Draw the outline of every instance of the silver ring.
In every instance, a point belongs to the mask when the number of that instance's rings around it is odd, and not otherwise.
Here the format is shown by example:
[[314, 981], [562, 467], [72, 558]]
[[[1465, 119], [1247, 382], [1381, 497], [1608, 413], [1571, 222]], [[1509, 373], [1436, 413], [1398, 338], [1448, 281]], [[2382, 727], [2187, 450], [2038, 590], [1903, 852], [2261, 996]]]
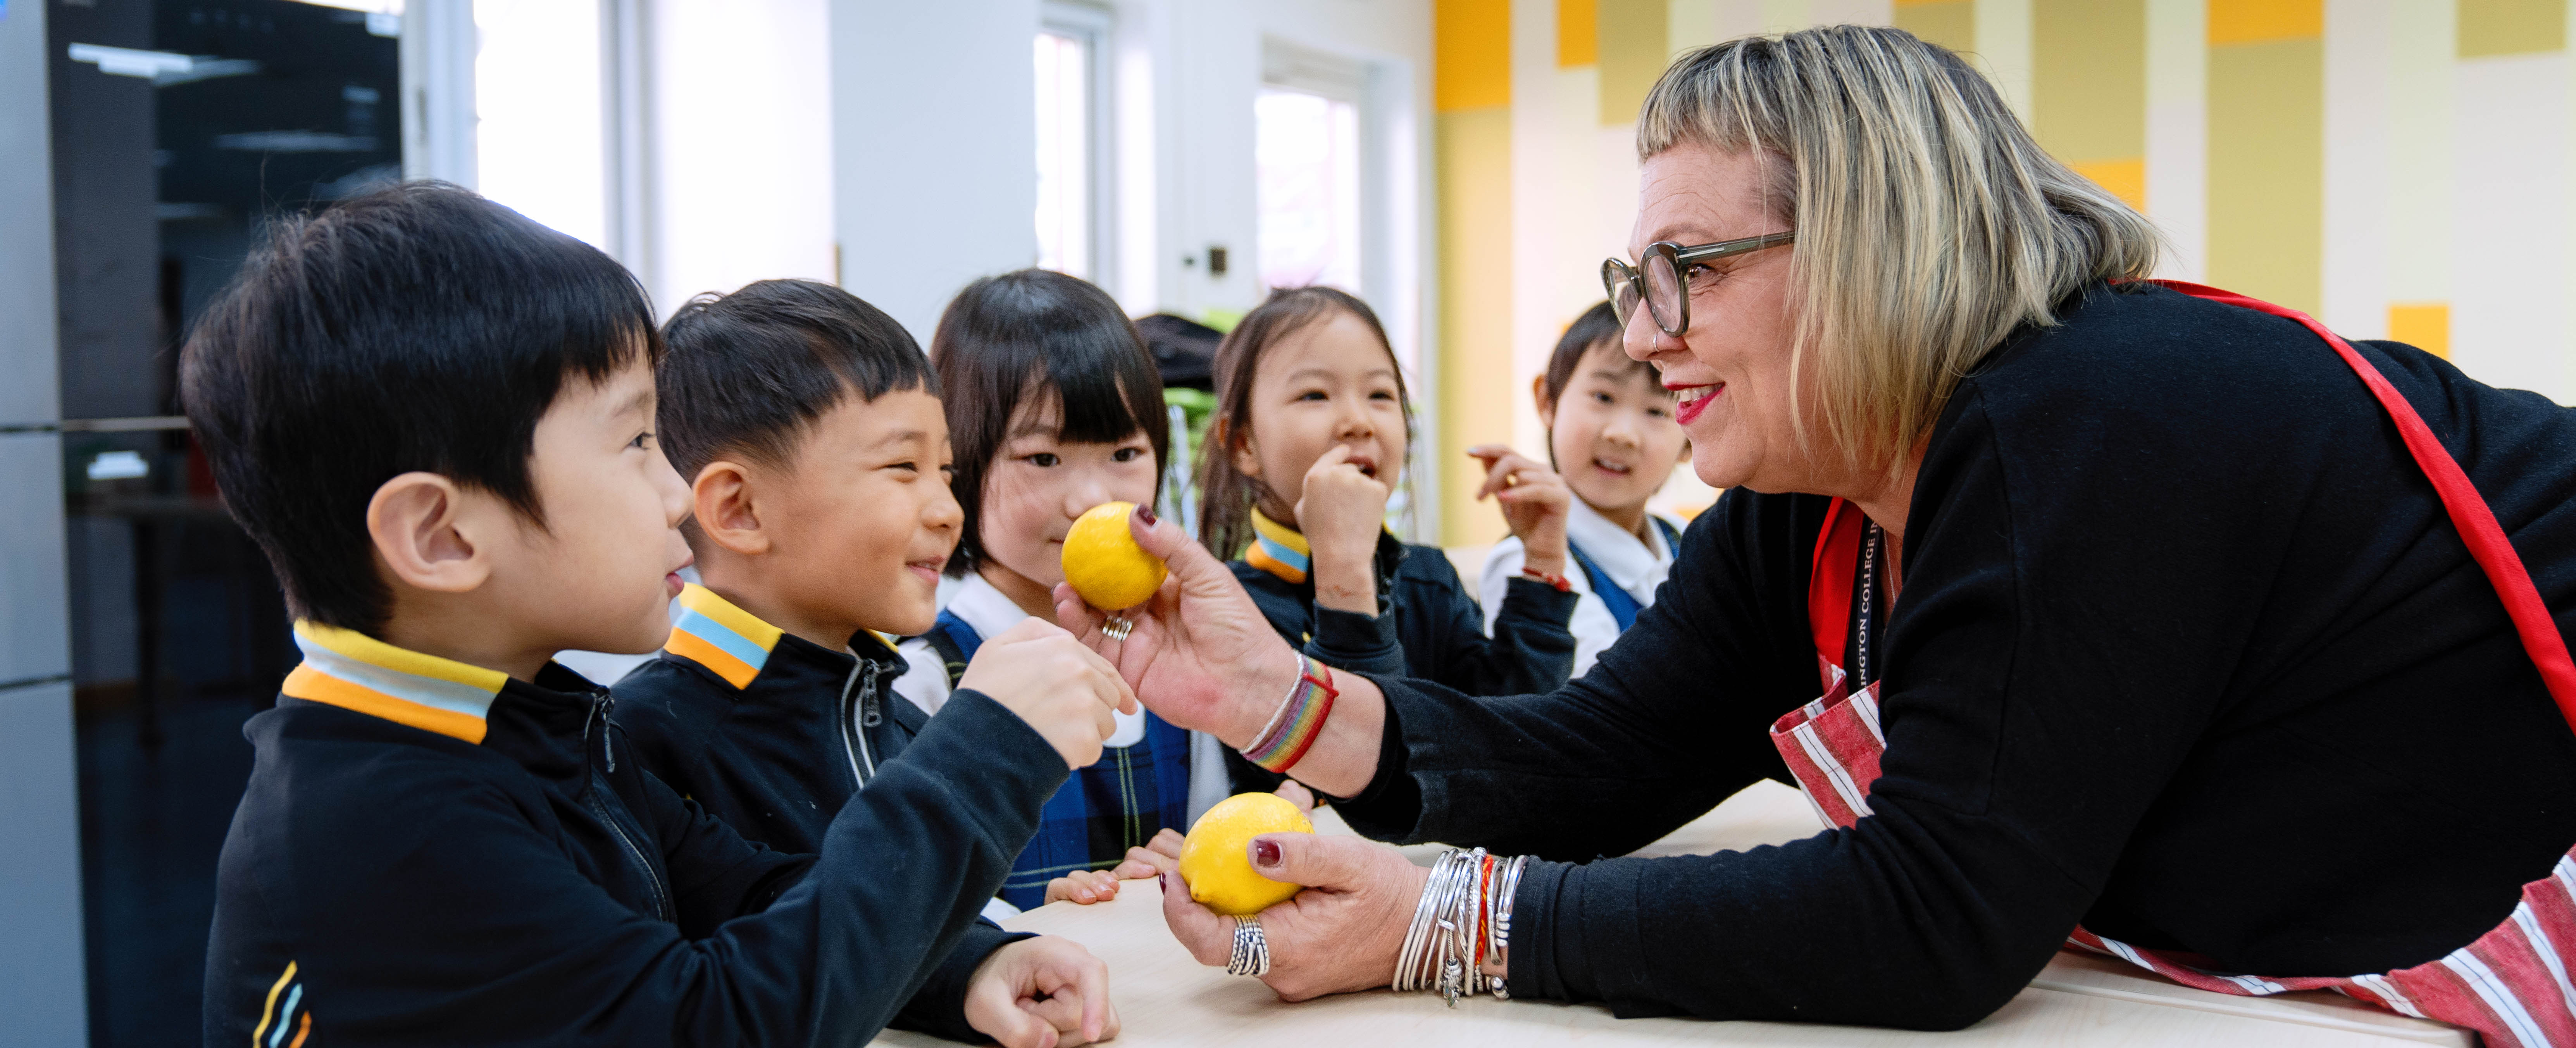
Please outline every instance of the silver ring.
[[1271, 966], [1271, 958], [1265, 935], [1258, 916], [1237, 916], [1232, 948], [1226, 970], [1228, 975], [1261, 977], [1269, 973]]

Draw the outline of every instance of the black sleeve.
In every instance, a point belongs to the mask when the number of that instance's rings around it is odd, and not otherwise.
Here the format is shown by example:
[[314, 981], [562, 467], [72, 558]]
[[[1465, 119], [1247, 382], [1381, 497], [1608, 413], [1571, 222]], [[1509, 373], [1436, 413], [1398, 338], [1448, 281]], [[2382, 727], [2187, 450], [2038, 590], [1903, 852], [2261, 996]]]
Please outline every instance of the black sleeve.
[[1420, 566], [1408, 565], [1408, 573], [1422, 572], [1429, 582], [1413, 587], [1436, 632], [1438, 659], [1433, 679], [1473, 695], [1525, 694], [1553, 690], [1571, 678], [1577, 646], [1568, 626], [1580, 597], [1522, 576], [1509, 579], [1503, 604], [1488, 636], [1482, 611], [1445, 556], [1431, 550], [1417, 550]]
[[[1748, 573], [1738, 548], [1759, 530], [1723, 502], [1686, 536], [1673, 579], [1585, 677], [1547, 693], [1481, 698], [1430, 681], [1375, 678], [1386, 695], [1390, 745], [1381, 747], [1381, 771], [1368, 790], [1339, 807], [1355, 830], [1378, 839], [1482, 844], [1502, 852], [1580, 858], [1625, 853], [1663, 836], [1754, 780], [1783, 773], [1764, 731], [1779, 714], [1815, 696], [1812, 648], [1800, 632], [1783, 634], [1783, 623], [1803, 613], [1803, 600], [1786, 609], [1762, 598], [1773, 589]], [[1812, 547], [1812, 537], [1776, 552], [1797, 558]], [[1793, 534], [1795, 525], [1768, 530], [1779, 537]]]
[[501, 790], [453, 791], [387, 869], [400, 870], [399, 886], [385, 877], [351, 878], [335, 900], [305, 899], [307, 925], [337, 933], [299, 948], [326, 977], [335, 1035], [352, 1042], [403, 1044], [867, 1044], [935, 974], [930, 959], [951, 957], [1037, 827], [1037, 811], [1068, 775], [1058, 754], [1018, 717], [976, 692], [960, 691], [917, 741], [836, 816], [812, 871], [764, 910], [722, 923], [701, 940], [619, 903], [590, 880], [522, 804]]
[[1405, 652], [1398, 635], [1395, 616], [1388, 613], [1388, 599], [1381, 593], [1379, 614], [1372, 616], [1318, 605], [1313, 608], [1315, 632], [1302, 646], [1303, 653], [1328, 666], [1357, 673], [1399, 675], [1405, 673]]
[[636, 777], [642, 782], [636, 814], [649, 823], [662, 847], [664, 864], [670, 878], [675, 913], [682, 935], [692, 939], [705, 938], [726, 920], [764, 910], [807, 875], [816, 857], [779, 852], [741, 837], [734, 829], [703, 810], [695, 801], [684, 799], [648, 770]]

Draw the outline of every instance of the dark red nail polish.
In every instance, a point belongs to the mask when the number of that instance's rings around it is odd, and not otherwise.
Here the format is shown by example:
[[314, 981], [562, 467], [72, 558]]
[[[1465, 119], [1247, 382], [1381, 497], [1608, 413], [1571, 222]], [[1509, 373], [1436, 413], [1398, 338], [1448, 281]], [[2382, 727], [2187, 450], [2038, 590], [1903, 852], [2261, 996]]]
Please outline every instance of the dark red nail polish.
[[1279, 865], [1281, 860], [1281, 849], [1276, 842], [1265, 839], [1256, 839], [1252, 844], [1253, 856], [1256, 866], [1275, 867]]
[[1148, 527], [1154, 527], [1158, 522], [1158, 518], [1150, 506], [1139, 505], [1135, 511], [1135, 515]]

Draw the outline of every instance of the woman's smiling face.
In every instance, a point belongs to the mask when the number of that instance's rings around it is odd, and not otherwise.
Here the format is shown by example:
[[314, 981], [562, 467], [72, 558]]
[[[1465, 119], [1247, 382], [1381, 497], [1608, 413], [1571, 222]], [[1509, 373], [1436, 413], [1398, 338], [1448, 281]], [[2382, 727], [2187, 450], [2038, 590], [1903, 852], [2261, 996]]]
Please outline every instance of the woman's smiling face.
[[[1790, 308], [1791, 244], [1688, 266], [1689, 328], [1680, 338], [1663, 333], [1642, 305], [1629, 318], [1623, 341], [1629, 356], [1658, 366], [1664, 386], [1677, 394], [1676, 415], [1691, 442], [1693, 471], [1714, 487], [1742, 486], [1763, 492], [1815, 491], [1816, 465], [1800, 449], [1792, 419], [1791, 360], [1796, 321]], [[1667, 240], [1687, 247], [1789, 230], [1790, 222], [1774, 213], [1764, 194], [1768, 171], [1760, 156], [1683, 143], [1656, 155], [1642, 165], [1640, 210], [1630, 245], [1631, 259], [1642, 256], [1649, 245]], [[1802, 380], [1812, 391], [1813, 368]]]

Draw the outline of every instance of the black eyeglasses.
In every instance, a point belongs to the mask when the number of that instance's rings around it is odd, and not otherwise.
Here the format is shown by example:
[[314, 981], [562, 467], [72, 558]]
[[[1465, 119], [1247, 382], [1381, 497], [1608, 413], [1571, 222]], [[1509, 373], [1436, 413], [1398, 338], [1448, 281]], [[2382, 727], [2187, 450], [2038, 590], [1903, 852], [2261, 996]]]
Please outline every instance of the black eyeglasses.
[[1794, 230], [1688, 247], [1667, 241], [1650, 244], [1641, 263], [1633, 267], [1615, 257], [1604, 261], [1600, 272], [1616, 318], [1624, 330], [1640, 301], [1644, 302], [1659, 329], [1678, 338], [1689, 329], [1688, 292], [1681, 275], [1688, 265], [1790, 243], [1795, 237]]

